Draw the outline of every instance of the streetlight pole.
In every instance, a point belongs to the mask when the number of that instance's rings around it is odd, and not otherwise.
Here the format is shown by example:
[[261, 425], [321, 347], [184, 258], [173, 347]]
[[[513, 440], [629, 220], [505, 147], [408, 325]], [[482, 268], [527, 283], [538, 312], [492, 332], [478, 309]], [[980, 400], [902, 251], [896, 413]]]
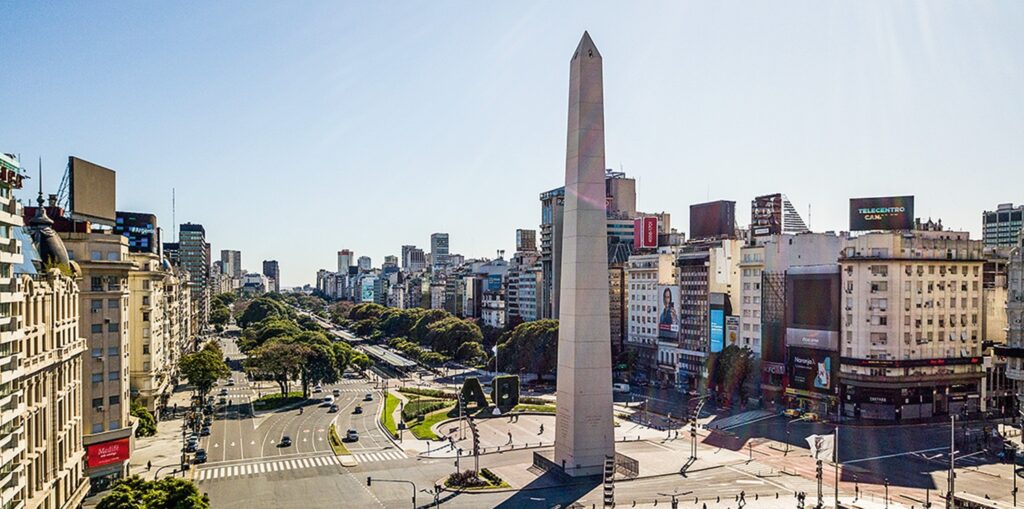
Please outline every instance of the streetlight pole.
[[946, 509], [952, 509], [953, 505], [953, 494], [955, 490], [955, 437], [955, 413], [949, 416], [951, 420], [950, 439], [950, 458], [948, 480], [948, 491], [946, 501]]
[[412, 505], [413, 509], [416, 509], [417, 505], [416, 500], [416, 495], [417, 489], [415, 483], [412, 481], [396, 479], [383, 479], [379, 478], [375, 479], [369, 476], [367, 478], [367, 487], [371, 486], [373, 481], [382, 482], [405, 483], [410, 484], [412, 488]]

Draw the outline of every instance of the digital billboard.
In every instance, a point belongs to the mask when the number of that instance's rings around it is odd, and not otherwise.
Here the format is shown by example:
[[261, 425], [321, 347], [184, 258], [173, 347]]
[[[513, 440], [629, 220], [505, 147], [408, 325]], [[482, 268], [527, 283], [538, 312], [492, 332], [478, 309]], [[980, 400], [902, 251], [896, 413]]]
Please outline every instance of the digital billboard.
[[895, 197], [884, 197], [856, 198], [850, 199], [850, 231], [876, 230], [908, 230], [913, 229], [914, 213], [914, 196], [897, 196]]
[[734, 236], [735, 224], [735, 202], [720, 200], [719, 201], [690, 205], [690, 239], [696, 239], [730, 237]]
[[726, 338], [728, 342], [727, 345], [737, 345], [739, 340], [740, 321], [740, 317], [735, 315], [728, 315], [726, 318]]
[[753, 235], [758, 236], [776, 235], [783, 233], [783, 198], [781, 193], [755, 197], [752, 201], [751, 206], [751, 223], [750, 228]]
[[717, 353], [723, 351], [725, 340], [725, 311], [722, 309], [710, 309], [709, 314], [709, 332], [710, 352]]
[[128, 438], [115, 440], [87, 446], [87, 464], [89, 468], [93, 468], [130, 459], [130, 444]]
[[833, 393], [836, 370], [838, 366], [835, 353], [823, 350], [804, 348], [789, 348], [789, 376], [788, 387], [797, 390], [820, 393]]
[[634, 229], [633, 246], [635, 249], [658, 248], [658, 218], [654, 216], [646, 216], [634, 220]]
[[136, 252], [157, 253], [157, 247], [157, 217], [152, 214], [117, 211], [114, 232], [128, 238], [129, 252]]
[[69, 203], [72, 217], [77, 219], [90, 221], [113, 226], [116, 218], [115, 206], [116, 188], [116, 173], [112, 170], [72, 156], [69, 160], [69, 182], [70, 186]]
[[837, 265], [823, 265], [819, 266], [793, 267], [788, 270], [786, 276], [786, 327], [816, 330], [839, 330], [839, 273]]
[[658, 288], [658, 314], [659, 318], [658, 323], [658, 338], [668, 340], [677, 341], [679, 337], [680, 327], [680, 304], [679, 295], [680, 287], [672, 285], [660, 285]]

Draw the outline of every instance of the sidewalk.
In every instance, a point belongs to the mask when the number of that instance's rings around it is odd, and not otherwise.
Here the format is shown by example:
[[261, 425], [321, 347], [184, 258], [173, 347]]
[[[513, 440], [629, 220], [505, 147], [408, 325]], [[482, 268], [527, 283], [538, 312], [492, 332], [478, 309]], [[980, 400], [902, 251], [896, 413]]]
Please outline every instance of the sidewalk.
[[[172, 408], [177, 404], [178, 416], [164, 419], [157, 422], [157, 433], [151, 437], [134, 438], [134, 447], [129, 464], [129, 471], [133, 474], [137, 474], [148, 480], [155, 479], [159, 476], [177, 475], [181, 474], [180, 465], [183, 444], [182, 433], [183, 418], [185, 413], [190, 406], [192, 391], [179, 384], [171, 395], [168, 401], [168, 407]], [[152, 462], [152, 469], [147, 470], [148, 462]]]

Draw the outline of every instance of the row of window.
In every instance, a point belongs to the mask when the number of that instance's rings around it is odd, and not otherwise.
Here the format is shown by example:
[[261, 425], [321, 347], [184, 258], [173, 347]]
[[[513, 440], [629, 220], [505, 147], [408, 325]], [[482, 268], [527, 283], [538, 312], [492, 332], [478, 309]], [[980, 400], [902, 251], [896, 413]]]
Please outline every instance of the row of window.
[[[115, 370], [116, 371], [109, 371], [107, 375], [107, 381], [118, 381], [120, 377], [119, 372]], [[91, 379], [92, 383], [103, 383], [103, 373], [91, 373]]]
[[[108, 399], [108, 404], [111, 406], [120, 404], [120, 395], [111, 395]], [[104, 405], [104, 398], [100, 397], [101, 398], [93, 398], [92, 403], [92, 408], [96, 409]]]
[[[115, 357], [119, 356], [120, 352], [120, 348], [118, 346], [114, 346], [107, 349], [107, 355], [110, 357]], [[103, 348], [92, 348], [92, 358], [103, 358]]]
[[[104, 425], [101, 421], [100, 423], [93, 423], [91, 430], [91, 434], [96, 434], [104, 432]], [[108, 430], [112, 431], [117, 430], [121, 428], [120, 421], [116, 419], [110, 421]]]

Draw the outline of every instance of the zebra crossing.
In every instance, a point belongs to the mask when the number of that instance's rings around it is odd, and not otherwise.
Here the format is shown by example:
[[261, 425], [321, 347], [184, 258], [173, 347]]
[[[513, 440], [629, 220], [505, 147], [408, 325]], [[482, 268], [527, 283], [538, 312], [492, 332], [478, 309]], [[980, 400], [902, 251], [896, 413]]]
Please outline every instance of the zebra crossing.
[[318, 467], [341, 465], [340, 460], [335, 456], [314, 456], [310, 457], [295, 458], [236, 465], [220, 466], [215, 466], [199, 469], [196, 475], [196, 482], [202, 482], [217, 479], [256, 475]]
[[396, 450], [387, 450], [383, 451], [363, 453], [356, 453], [353, 455], [358, 462], [362, 463], [388, 461], [406, 459], [407, 457], [403, 452]]

